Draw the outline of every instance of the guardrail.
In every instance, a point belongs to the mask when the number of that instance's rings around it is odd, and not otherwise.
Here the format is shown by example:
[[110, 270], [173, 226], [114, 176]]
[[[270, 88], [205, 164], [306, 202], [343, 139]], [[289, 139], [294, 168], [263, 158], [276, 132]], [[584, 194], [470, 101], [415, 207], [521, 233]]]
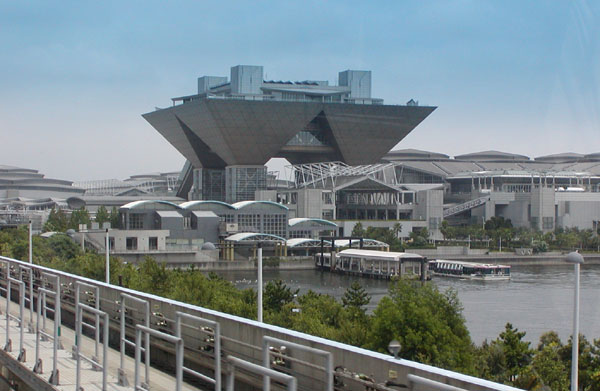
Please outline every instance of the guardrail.
[[[126, 337], [126, 317], [127, 313], [126, 300], [132, 301], [136, 303], [144, 305], [144, 318], [146, 327], [150, 328], [150, 306], [148, 301], [136, 297], [122, 292], [120, 303], [120, 366], [118, 374], [119, 376], [119, 385], [124, 386], [128, 385], [125, 369], [125, 356], [126, 346], [130, 346], [135, 347], [135, 343], [130, 341]], [[150, 334], [146, 333], [146, 337], [144, 343], [144, 348], [140, 348], [144, 352], [145, 374], [145, 382], [148, 383], [150, 375]]]
[[173, 336], [169, 334], [140, 325], [136, 325], [135, 365], [134, 386], [134, 391], [148, 391], [150, 387], [141, 387], [139, 370], [141, 355], [141, 339], [142, 333], [148, 334], [158, 338], [160, 338], [175, 345], [176, 355], [176, 378], [175, 391], [181, 391], [182, 387], [183, 373], [184, 349], [183, 340], [182, 338]]
[[[90, 302], [78, 303], [94, 309], [86, 312], [103, 317], [107, 314], [112, 329], [113, 336], [118, 337], [121, 329], [125, 326], [126, 336], [135, 333], [137, 362], [135, 387], [141, 388], [141, 352], [145, 349], [141, 333], [161, 336], [146, 348], [160, 353], [163, 364], [169, 364], [163, 357], [172, 357], [176, 362], [176, 376], [193, 375], [214, 371], [214, 385], [218, 381], [224, 356], [234, 356], [255, 366], [281, 374], [279, 370], [294, 378], [298, 386], [303, 389], [325, 389], [331, 379], [343, 380], [345, 390], [363, 390], [367, 387], [373, 390], [390, 390], [386, 384], [402, 382], [421, 389], [423, 385], [419, 378], [470, 391], [515, 391], [515, 388], [406, 360], [396, 360], [391, 356], [355, 347], [248, 319], [235, 316], [78, 276], [52, 269], [7, 258], [0, 256], [0, 264], [3, 272], [0, 278], [0, 287], [7, 284], [9, 278], [22, 280], [28, 273], [18, 273], [20, 265], [31, 267], [34, 275], [34, 299], [37, 294], [37, 345], [42, 338], [54, 338], [54, 365], [60, 339], [60, 306], [76, 319], [78, 315], [74, 309], [77, 295], [76, 287], [92, 286], [87, 297]], [[258, 389], [262, 388], [264, 379], [243, 371], [235, 375], [236, 379]], [[44, 332], [42, 315], [53, 312], [51, 304], [55, 304], [53, 336]], [[282, 357], [284, 365], [276, 364], [272, 370], [262, 365], [265, 351], [272, 356]], [[293, 350], [293, 355], [284, 355], [263, 346], [264, 341], [274, 344], [280, 344]], [[192, 329], [183, 323], [184, 319], [196, 322], [199, 317], [208, 328], [204, 330]], [[144, 311], [135, 311], [125, 305], [131, 295], [136, 303], [143, 303]], [[315, 364], [315, 353], [327, 359], [325, 365]], [[51, 378], [53, 384], [58, 384], [58, 372], [54, 366]], [[274, 372], [265, 372], [269, 378], [279, 381]], [[146, 327], [148, 315], [156, 317]], [[334, 376], [330, 375], [331, 362], [335, 367]], [[174, 343], [176, 349], [160, 340]], [[26, 303], [24, 299], [14, 297], [20, 303]], [[106, 317], [104, 331], [109, 329]], [[182, 365], [184, 353], [187, 366]], [[409, 375], [419, 377], [409, 381]], [[46, 303], [49, 297], [55, 302]], [[41, 373], [41, 361], [37, 369]], [[181, 322], [177, 327], [178, 316]]]
[[248, 371], [268, 378], [272, 378], [278, 381], [286, 384], [288, 391], [296, 391], [297, 387], [297, 382], [295, 377], [246, 361], [233, 356], [228, 356], [227, 360], [229, 364], [229, 368], [227, 378], [226, 391], [234, 391], [235, 375], [235, 370], [237, 366]]
[[209, 327], [212, 327], [212, 333], [208, 330], [200, 330], [206, 333], [213, 336], [214, 350], [214, 378], [211, 378], [205, 375], [184, 366], [182, 369], [184, 372], [197, 377], [214, 385], [215, 391], [221, 391], [221, 340], [220, 327], [219, 323], [181, 312], [177, 311], [176, 314], [176, 337], [181, 338], [182, 332], [181, 334], [182, 319], [186, 319], [198, 323], [203, 324]]
[[[91, 364], [94, 370], [102, 371], [102, 391], [107, 391], [108, 350], [109, 330], [109, 317], [107, 313], [84, 304], [78, 303], [76, 307], [76, 340], [75, 351], [77, 363], [76, 370], [76, 390], [81, 390], [81, 359], [83, 359]], [[95, 330], [98, 335], [100, 327], [99, 317], [103, 317], [103, 349], [102, 366], [98, 362], [97, 350], [95, 357], [90, 358], [82, 354], [80, 349], [82, 341], [82, 325]], [[82, 320], [83, 311], [86, 311], [95, 315], [96, 315], [96, 321], [94, 325], [87, 324]], [[96, 340], [96, 347], [98, 344], [98, 340]]]

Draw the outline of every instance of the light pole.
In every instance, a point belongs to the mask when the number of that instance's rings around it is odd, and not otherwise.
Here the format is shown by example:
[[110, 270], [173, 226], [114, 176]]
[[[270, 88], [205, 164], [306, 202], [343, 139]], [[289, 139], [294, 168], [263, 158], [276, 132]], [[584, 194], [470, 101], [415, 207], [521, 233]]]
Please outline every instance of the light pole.
[[577, 252], [572, 252], [567, 255], [565, 262], [574, 264], [575, 278], [574, 308], [573, 321], [572, 352], [571, 384], [571, 391], [578, 391], [578, 355], [579, 345], [578, 347], [579, 340], [578, 336], [579, 332], [579, 296], [580, 290], [579, 286], [580, 282], [580, 265], [584, 263], [584, 259], [582, 255]]
[[262, 323], [263, 321], [263, 284], [262, 279], [263, 281], [262, 268], [262, 246], [260, 242], [258, 245], [257, 263], [258, 275], [258, 284], [257, 289], [258, 295], [257, 299], [258, 309], [257, 314], [258, 312], [258, 321]]
[[105, 263], [106, 263], [105, 268], [105, 281], [107, 284], [110, 283], [110, 268], [109, 255], [110, 247], [109, 234], [109, 230], [107, 227], [106, 232], [106, 244], [105, 248], [106, 252]]
[[399, 341], [395, 339], [394, 338], [388, 345], [388, 351], [392, 354], [393, 354], [395, 359], [398, 359], [398, 355], [401, 349], [401, 345]]
[[32, 260], [32, 220], [29, 220], [29, 232], [28, 236], [29, 252], [29, 258], [28, 260], [31, 265], [33, 261]]

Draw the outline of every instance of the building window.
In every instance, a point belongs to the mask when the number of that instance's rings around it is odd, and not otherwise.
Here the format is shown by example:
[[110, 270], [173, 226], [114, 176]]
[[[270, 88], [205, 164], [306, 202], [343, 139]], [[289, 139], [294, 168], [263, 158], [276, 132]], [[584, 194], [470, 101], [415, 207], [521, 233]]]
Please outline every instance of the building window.
[[126, 249], [129, 250], [137, 250], [137, 237], [127, 237], [126, 240]]
[[333, 218], [333, 210], [325, 210], [323, 211], [322, 212], [322, 218], [328, 220], [334, 219]]
[[322, 199], [324, 204], [328, 205], [332, 205], [333, 203], [333, 201], [332, 192], [323, 192], [322, 195]]
[[113, 237], [109, 237], [109, 250], [114, 251], [115, 249], [115, 238]]
[[156, 237], [149, 237], [149, 250], [157, 250], [158, 248], [158, 238]]
[[542, 222], [542, 229], [546, 230], [550, 230], [554, 228], [554, 218], [552, 217], [543, 217]]
[[129, 229], [142, 229], [143, 227], [143, 219], [144, 215], [142, 214], [135, 214], [133, 213], [129, 215]]

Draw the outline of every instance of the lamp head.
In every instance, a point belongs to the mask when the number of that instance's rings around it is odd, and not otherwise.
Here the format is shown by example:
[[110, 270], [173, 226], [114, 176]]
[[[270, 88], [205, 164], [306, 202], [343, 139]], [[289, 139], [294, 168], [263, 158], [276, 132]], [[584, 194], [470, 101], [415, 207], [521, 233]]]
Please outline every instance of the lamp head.
[[578, 264], [582, 264], [584, 263], [584, 259], [582, 255], [577, 252], [572, 252], [570, 253], [569, 253], [565, 259], [565, 260], [567, 263]]
[[401, 348], [401, 345], [399, 341], [398, 340], [394, 339], [388, 344], [388, 351], [396, 357], [397, 357], [398, 354]]

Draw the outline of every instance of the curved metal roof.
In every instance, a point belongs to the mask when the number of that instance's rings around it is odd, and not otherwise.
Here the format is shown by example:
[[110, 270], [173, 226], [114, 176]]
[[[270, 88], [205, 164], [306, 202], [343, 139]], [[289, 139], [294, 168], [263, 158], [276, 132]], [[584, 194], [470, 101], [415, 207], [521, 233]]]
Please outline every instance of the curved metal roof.
[[528, 156], [510, 153], [492, 150], [488, 151], [484, 151], [454, 156], [454, 159], [458, 160], [477, 161], [524, 161], [526, 162], [531, 160]]
[[[320, 247], [321, 240], [317, 239], [305, 238], [293, 238], [288, 240], [287, 239], [286, 244], [288, 248], [299, 247]], [[329, 247], [331, 246], [331, 242], [326, 240], [325, 239], [324, 244]]]
[[412, 253], [397, 252], [377, 251], [373, 250], [353, 249], [347, 249], [337, 253], [341, 256], [349, 256], [365, 258], [374, 259], [379, 259], [383, 261], [398, 261], [403, 258], [416, 258], [421, 259], [424, 257], [420, 255]]
[[244, 232], [242, 233], [236, 233], [224, 239], [227, 241], [239, 242], [244, 241], [250, 242], [269, 241], [277, 241], [284, 242], [287, 240], [282, 237], [275, 235], [263, 233]]
[[293, 219], [289, 219], [289, 226], [292, 227], [299, 224], [306, 222], [311, 222], [323, 225], [325, 225], [337, 228], [339, 226], [338, 225], [330, 221], [322, 219], [316, 218], [291, 218]]
[[170, 206], [176, 209], [180, 209], [182, 208], [178, 205], [174, 203], [168, 201], [160, 200], [137, 200], [139, 201], [134, 201], [126, 204], [120, 207], [120, 209], [136, 209], [146, 205], [159, 204], [163, 205]]
[[[363, 238], [363, 247], [390, 247], [387, 243], [380, 241], [372, 239], [367, 238]], [[348, 246], [349, 242], [349, 240], [341, 239], [339, 239], [335, 241], [335, 247], [344, 247]], [[352, 239], [354, 240], [351, 240], [352, 245], [361, 243], [360, 242], [360, 240], [356, 239]]]
[[230, 209], [235, 209], [232, 205], [225, 202], [214, 200], [194, 200], [196, 201], [191, 201], [185, 202], [179, 205], [181, 208], [186, 209], [190, 209], [197, 205], [210, 204], [219, 205], [224, 206]]
[[233, 208], [237, 209], [241, 209], [251, 205], [259, 204], [263, 204], [272, 205], [285, 210], [289, 210], [289, 208], [281, 204], [272, 201], [250, 200], [248, 201], [243, 201], [237, 202], [231, 205]]

